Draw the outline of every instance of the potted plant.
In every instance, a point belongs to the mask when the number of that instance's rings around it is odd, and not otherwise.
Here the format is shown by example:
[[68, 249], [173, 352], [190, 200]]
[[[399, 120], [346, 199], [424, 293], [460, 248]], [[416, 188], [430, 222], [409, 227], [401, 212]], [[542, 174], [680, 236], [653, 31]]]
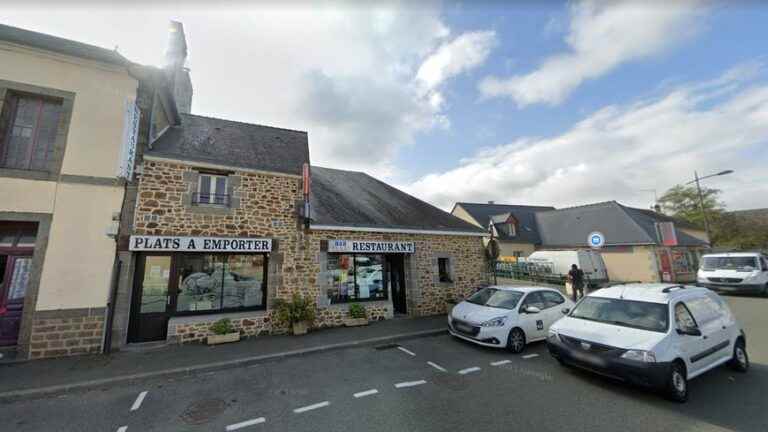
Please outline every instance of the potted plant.
[[224, 318], [215, 322], [211, 325], [210, 330], [213, 334], [208, 336], [206, 340], [208, 345], [212, 345], [240, 341], [240, 334], [234, 327], [229, 319]]
[[309, 326], [315, 321], [315, 304], [309, 297], [305, 298], [297, 294], [293, 294], [292, 299], [289, 301], [282, 299], [275, 299], [276, 318], [278, 322], [286, 324], [290, 326], [294, 335], [302, 335], [307, 333]]
[[349, 317], [345, 319], [344, 324], [349, 327], [354, 326], [358, 326], [367, 325], [368, 323], [366, 308], [362, 305], [358, 303], [353, 303], [349, 305]]

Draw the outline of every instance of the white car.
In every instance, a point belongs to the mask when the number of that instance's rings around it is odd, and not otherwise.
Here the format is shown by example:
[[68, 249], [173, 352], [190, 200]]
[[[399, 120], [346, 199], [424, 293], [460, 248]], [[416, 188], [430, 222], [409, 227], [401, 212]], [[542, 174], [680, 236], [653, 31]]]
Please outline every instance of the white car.
[[688, 396], [688, 380], [727, 362], [737, 371], [746, 372], [749, 366], [745, 333], [722, 298], [707, 288], [667, 284], [627, 284], [601, 289], [583, 298], [569, 314], [550, 328], [547, 343], [550, 354], [562, 364], [580, 367], [599, 374], [664, 391], [673, 401], [684, 402]]
[[506, 348], [515, 353], [519, 353], [523, 351], [527, 343], [545, 339], [550, 326], [570, 311], [575, 304], [566, 298], [557, 290], [540, 287], [491, 286], [482, 289], [454, 307], [448, 317], [449, 331], [453, 336], [485, 346]]
[[768, 259], [764, 254], [753, 252], [707, 254], [702, 257], [700, 269], [697, 274], [697, 285], [720, 291], [760, 294], [768, 297]]

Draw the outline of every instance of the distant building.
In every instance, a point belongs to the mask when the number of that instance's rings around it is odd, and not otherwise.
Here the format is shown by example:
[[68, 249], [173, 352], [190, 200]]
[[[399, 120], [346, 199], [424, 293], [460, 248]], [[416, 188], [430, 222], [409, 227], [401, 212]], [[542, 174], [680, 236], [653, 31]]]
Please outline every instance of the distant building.
[[500, 255], [502, 259], [511, 259], [521, 257], [527, 257], [541, 245], [541, 240], [535, 218], [535, 214], [539, 212], [555, 210], [555, 207], [539, 206], [515, 205], [488, 203], [473, 203], [461, 202], [455, 204], [451, 212], [455, 216], [484, 229], [497, 240], [500, 247]]
[[[587, 240], [590, 233], [597, 231], [604, 235], [605, 243], [600, 252], [605, 262], [610, 281], [636, 281], [645, 282], [668, 281], [691, 282], [695, 280], [700, 255], [710, 247], [705, 234], [692, 225], [649, 210], [627, 207], [615, 201], [604, 202], [537, 213], [536, 220], [541, 238], [540, 249], [548, 250], [590, 248]], [[666, 246], [658, 224], [671, 222], [674, 235], [669, 238]]]

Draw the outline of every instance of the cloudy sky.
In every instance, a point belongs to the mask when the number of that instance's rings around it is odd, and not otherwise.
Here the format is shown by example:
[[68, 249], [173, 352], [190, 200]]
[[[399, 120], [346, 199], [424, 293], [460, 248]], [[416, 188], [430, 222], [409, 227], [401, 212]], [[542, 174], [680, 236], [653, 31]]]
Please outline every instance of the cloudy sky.
[[695, 169], [702, 175], [733, 168], [734, 174], [707, 180], [708, 185], [723, 190], [722, 200], [733, 210], [768, 206], [768, 59], [764, 46], [768, 36], [768, 7], [755, 2], [674, 1], [660, 2], [474, 2], [364, 3], [365, 7], [336, 2], [315, 7], [294, 2], [285, 7], [229, 2], [208, 10], [205, 1], [181, 7], [171, 3], [138, 3], [141, 9], [107, 8], [91, 2], [60, 10], [54, 3], [4, 3], [0, 22], [116, 49], [135, 62], [162, 65], [169, 18], [184, 22], [190, 50], [189, 62], [194, 86], [193, 113], [309, 131], [312, 164], [368, 172], [442, 208], [449, 209], [456, 200], [564, 206], [614, 199], [626, 204], [648, 207], [654, 195], [691, 178]]

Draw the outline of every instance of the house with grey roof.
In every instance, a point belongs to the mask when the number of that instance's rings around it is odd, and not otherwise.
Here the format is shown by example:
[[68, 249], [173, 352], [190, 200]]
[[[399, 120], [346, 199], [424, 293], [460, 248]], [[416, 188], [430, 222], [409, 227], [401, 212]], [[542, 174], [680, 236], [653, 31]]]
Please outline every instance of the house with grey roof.
[[490, 203], [475, 203], [459, 202], [454, 205], [451, 214], [487, 231], [490, 239], [492, 237], [498, 241], [501, 259], [510, 259], [520, 257], [527, 257], [541, 245], [541, 240], [535, 217], [536, 213], [554, 210], [554, 207], [540, 206], [516, 205]]
[[601, 232], [605, 241], [600, 250], [608, 271], [609, 279], [613, 281], [672, 281], [689, 282], [694, 281], [700, 255], [710, 247], [705, 236], [690, 224], [653, 211], [625, 206], [615, 201], [603, 202], [537, 213], [535, 217], [541, 240], [539, 248], [543, 250], [584, 249], [589, 248], [588, 239], [590, 233]]

